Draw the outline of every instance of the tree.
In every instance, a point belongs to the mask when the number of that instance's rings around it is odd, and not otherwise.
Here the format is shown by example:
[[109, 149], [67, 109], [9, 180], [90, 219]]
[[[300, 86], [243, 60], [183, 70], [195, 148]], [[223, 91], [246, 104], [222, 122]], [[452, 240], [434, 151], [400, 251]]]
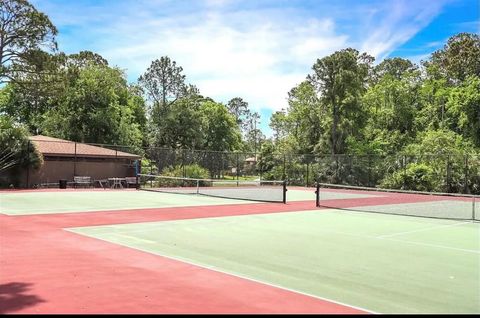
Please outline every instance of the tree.
[[[462, 191], [465, 187], [465, 155], [477, 153], [472, 143], [449, 129], [443, 128], [435, 130], [428, 130], [421, 132], [417, 135], [416, 140], [405, 147], [402, 152], [414, 160], [398, 170], [386, 175], [382, 182], [382, 186], [390, 188], [403, 188], [411, 190], [434, 191], [441, 192]], [[479, 168], [473, 165], [470, 172], [474, 172]], [[475, 174], [471, 175], [475, 178]]]
[[243, 124], [245, 120], [245, 116], [246, 116], [250, 113], [248, 103], [241, 98], [239, 97], [235, 97], [228, 102], [227, 105], [229, 111], [234, 117], [240, 128]]
[[56, 51], [57, 45], [55, 38], [57, 34], [57, 29], [45, 14], [37, 11], [35, 7], [25, 0], [2, 0], [0, 3], [0, 83], [15, 79], [25, 73], [30, 73], [29, 65], [40, 64], [45, 55], [41, 53], [43, 49]]
[[32, 64], [24, 65], [30, 71], [17, 74], [16, 80], [8, 83], [4, 88], [4, 92], [7, 99], [0, 105], [0, 109], [20, 123], [24, 124], [31, 132], [38, 133], [43, 119], [42, 117], [47, 110], [56, 107], [58, 98], [63, 93], [68, 82], [66, 80], [64, 72], [61, 67], [64, 57], [59, 55], [55, 56], [44, 52], [37, 52], [44, 55], [42, 59], [36, 60], [42, 62], [36, 65]]
[[252, 112], [249, 108], [249, 104], [240, 97], [235, 97], [228, 102], [227, 106], [229, 113], [233, 115], [240, 130], [241, 130], [244, 141], [245, 149], [243, 150], [256, 152], [260, 148], [260, 144], [265, 138], [260, 129], [256, 126], [260, 124], [260, 115], [256, 112]]
[[325, 130], [327, 125], [326, 118], [328, 114], [327, 110], [321, 102], [311, 82], [304, 81], [290, 91], [288, 95], [288, 112], [290, 133], [293, 138], [296, 145], [296, 152], [303, 153], [311, 153], [321, 138], [322, 134]]
[[231, 151], [238, 150], [241, 145], [241, 135], [235, 118], [229, 112], [226, 106], [222, 104], [209, 101], [203, 102], [200, 108], [200, 113], [203, 120], [202, 123], [202, 128], [204, 139], [203, 148], [205, 149], [217, 151]]
[[168, 106], [172, 104], [186, 93], [185, 75], [181, 74], [183, 70], [182, 66], [177, 66], [175, 61], [170, 60], [170, 57], [165, 56], [153, 61], [145, 73], [139, 77], [139, 84], [146, 92], [148, 97], [153, 103], [153, 109], [152, 116], [159, 116], [159, 114], [167, 110]]
[[328, 133], [324, 134], [322, 142], [317, 145], [317, 150], [321, 152], [321, 148], [328, 148], [332, 154], [341, 153], [345, 151], [345, 141], [347, 136], [357, 134], [359, 125], [362, 123], [362, 117], [361, 98], [366, 88], [366, 80], [370, 72], [374, 58], [364, 53], [360, 54], [357, 50], [351, 48], [347, 48], [331, 55], [317, 60], [313, 67], [314, 74], [307, 76], [308, 79], [316, 89], [320, 100], [324, 105], [328, 111]]
[[199, 114], [200, 101], [195, 97], [188, 98], [187, 97], [178, 99], [174, 104], [171, 104], [162, 121], [162, 130], [157, 129], [157, 126], [153, 126], [153, 130], [152, 133], [154, 138], [155, 146], [165, 146], [171, 148], [183, 148], [194, 149], [202, 147], [204, 140], [202, 130], [202, 118]]
[[451, 124], [450, 128], [454, 131], [466, 138], [474, 142], [477, 147], [480, 146], [480, 77], [474, 76], [469, 76], [459, 85], [451, 90], [446, 105], [446, 116], [448, 116]]
[[356, 153], [371, 153], [389, 154], [397, 152], [401, 149], [415, 137], [415, 119], [418, 115], [419, 103], [420, 78], [419, 71], [412, 70], [403, 72], [403, 74], [386, 72], [378, 80], [376, 84], [368, 88], [362, 99], [363, 107], [366, 114], [365, 126], [361, 135], [358, 135], [355, 141], [351, 138], [348, 139], [348, 146], [349, 152]]
[[[149, 127], [151, 142], [158, 146], [163, 146], [174, 143], [175, 138], [170, 138], [171, 131], [170, 130], [171, 123], [166, 122], [167, 118], [173, 118], [181, 113], [186, 101], [191, 101], [196, 103], [198, 98], [200, 98], [198, 89], [194, 86], [185, 84], [185, 75], [182, 74], [183, 68], [179, 66], [167, 56], [165, 56], [153, 61], [145, 73], [139, 77], [138, 83], [140, 88], [142, 88], [149, 102]], [[175, 114], [170, 114], [176, 103], [181, 100], [182, 104], [175, 109]]]
[[[14, 124], [14, 121], [9, 117], [5, 115], [0, 115], [0, 173], [4, 172], [8, 172], [11, 176], [18, 177], [19, 173], [19, 169], [29, 167], [36, 169], [40, 167], [43, 163], [43, 159], [42, 156], [28, 138], [28, 131], [22, 126]], [[20, 180], [15, 180], [13, 181], [17, 182]]]
[[389, 75], [395, 79], [399, 80], [402, 79], [403, 75], [407, 73], [411, 73], [418, 70], [418, 66], [411, 62], [410, 60], [397, 57], [393, 58], [388, 58], [384, 60], [376, 66], [374, 67], [373, 72], [373, 82], [376, 83], [380, 80], [387, 75]]
[[425, 67], [431, 72], [437, 71], [452, 84], [457, 84], [463, 81], [469, 76], [476, 76], [480, 77], [480, 35], [469, 33], [460, 33], [451, 37], [450, 37], [447, 43], [442, 49], [438, 50], [432, 54], [430, 59], [424, 63]]
[[270, 127], [273, 131], [274, 139], [275, 143], [282, 139], [287, 137], [289, 133], [288, 120], [288, 116], [285, 110], [283, 108], [281, 111], [277, 111], [272, 114], [270, 118], [269, 128]]
[[131, 94], [123, 72], [117, 68], [111, 68], [107, 66], [91, 64], [78, 70], [78, 77], [72, 79], [62, 96], [60, 97], [58, 106], [49, 110], [45, 115], [42, 127], [46, 134], [75, 141], [95, 143], [118, 144], [133, 146], [138, 148], [142, 146], [141, 123], [143, 121], [141, 112], [138, 108], [142, 106], [137, 97]]
[[52, 55], [45, 52], [37, 52], [44, 55], [43, 59], [38, 59], [42, 62], [38, 65], [30, 64], [25, 66], [29, 68], [30, 72], [23, 73], [16, 81], [10, 82], [6, 85], [5, 95], [9, 98], [2, 104], [0, 104], [0, 109], [20, 123], [25, 124], [31, 132], [40, 133], [45, 114], [50, 110], [58, 107], [69, 86], [75, 85], [80, 75], [80, 71], [90, 66], [108, 66], [108, 62], [98, 54], [88, 51], [83, 51], [77, 54], [67, 55], [63, 53]]

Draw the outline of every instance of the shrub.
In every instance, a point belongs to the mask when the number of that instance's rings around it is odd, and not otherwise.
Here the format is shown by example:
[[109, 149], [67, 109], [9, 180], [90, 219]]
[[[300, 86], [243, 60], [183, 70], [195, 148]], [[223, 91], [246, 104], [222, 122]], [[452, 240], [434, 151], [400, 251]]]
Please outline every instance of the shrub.
[[383, 179], [381, 183], [382, 188], [400, 189], [420, 191], [438, 191], [442, 184], [442, 180], [439, 180], [438, 175], [431, 166], [425, 163], [409, 163], [405, 170], [398, 170]]
[[[161, 175], [165, 176], [178, 177], [182, 177], [200, 179], [209, 179], [209, 171], [197, 164], [188, 165], [182, 166], [183, 165], [169, 166], [162, 170]], [[196, 186], [196, 181], [178, 181], [173, 179], [171, 180], [164, 180], [162, 186]], [[200, 184], [205, 186], [207, 184]]]

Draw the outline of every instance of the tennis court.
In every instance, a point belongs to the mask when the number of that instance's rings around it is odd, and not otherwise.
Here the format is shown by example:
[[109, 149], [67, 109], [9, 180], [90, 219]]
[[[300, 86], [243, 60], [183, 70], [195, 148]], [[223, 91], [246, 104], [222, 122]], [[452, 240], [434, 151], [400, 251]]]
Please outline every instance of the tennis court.
[[[150, 182], [150, 191], [128, 190], [78, 190], [8, 191], [0, 193], [1, 252], [0, 263], [0, 313], [11, 313], [263, 313], [480, 313], [480, 225], [477, 212], [479, 206], [469, 198], [374, 191], [364, 189], [327, 187], [320, 190], [318, 201], [314, 188], [287, 187], [286, 203], [226, 198], [233, 192], [252, 193], [227, 185], [224, 197], [219, 197], [220, 186], [212, 193], [202, 193], [195, 184], [188, 184], [182, 189], [194, 188], [188, 195], [168, 190], [178, 188], [170, 183], [166, 186]], [[265, 193], [273, 192], [269, 183]]]

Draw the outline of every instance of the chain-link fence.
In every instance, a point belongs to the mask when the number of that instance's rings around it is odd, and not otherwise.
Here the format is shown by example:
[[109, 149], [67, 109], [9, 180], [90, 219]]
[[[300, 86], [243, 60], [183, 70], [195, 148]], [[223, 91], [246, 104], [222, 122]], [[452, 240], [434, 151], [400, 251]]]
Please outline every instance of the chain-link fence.
[[111, 178], [134, 177], [137, 173], [183, 177], [242, 180], [287, 180], [289, 185], [313, 187], [316, 182], [345, 185], [412, 190], [476, 194], [480, 193], [480, 155], [461, 155], [457, 154], [431, 155], [392, 155], [388, 156], [370, 155], [350, 155], [342, 154], [334, 155], [290, 154], [276, 153], [263, 155], [245, 152], [227, 152], [150, 147], [144, 148], [99, 144], [89, 144], [47, 139], [33, 139], [22, 153], [29, 156], [29, 149], [35, 148], [42, 155], [43, 163], [37, 169], [27, 165], [17, 165], [0, 171], [0, 187], [57, 187], [61, 179], [73, 185], [75, 176], [91, 176], [93, 185], [100, 186]]

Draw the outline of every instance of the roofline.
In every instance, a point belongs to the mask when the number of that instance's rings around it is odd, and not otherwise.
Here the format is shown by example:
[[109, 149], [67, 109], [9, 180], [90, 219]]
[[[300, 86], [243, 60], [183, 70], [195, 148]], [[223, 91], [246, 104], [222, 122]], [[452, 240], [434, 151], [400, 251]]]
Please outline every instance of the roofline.
[[67, 157], [76, 158], [74, 157], [81, 158], [96, 158], [125, 159], [140, 159], [141, 157], [142, 156], [134, 155], [127, 156], [125, 155], [92, 155], [87, 154], [87, 155], [83, 154], [63, 153], [56, 153], [42, 152], [42, 155], [45, 156]]

